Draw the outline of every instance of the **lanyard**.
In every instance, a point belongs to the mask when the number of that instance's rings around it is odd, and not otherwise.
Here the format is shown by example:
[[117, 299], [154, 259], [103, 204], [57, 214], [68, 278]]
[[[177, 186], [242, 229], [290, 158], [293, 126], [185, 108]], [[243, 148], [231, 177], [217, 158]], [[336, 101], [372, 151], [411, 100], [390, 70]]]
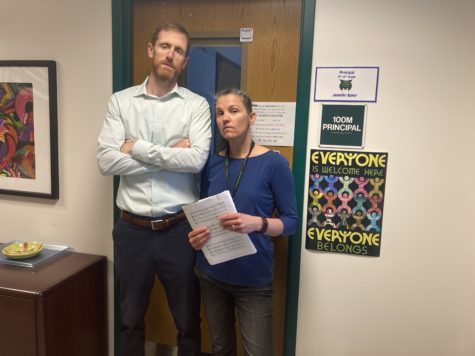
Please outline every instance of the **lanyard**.
[[[254, 141], [251, 141], [251, 143], [249, 151], [245, 158], [242, 162], [240, 167], [239, 172], [234, 183], [233, 191], [231, 191], [231, 196], [234, 196], [239, 186], [241, 178], [247, 163], [247, 161], [255, 145]], [[226, 183], [229, 191], [229, 144], [225, 156], [225, 169]]]

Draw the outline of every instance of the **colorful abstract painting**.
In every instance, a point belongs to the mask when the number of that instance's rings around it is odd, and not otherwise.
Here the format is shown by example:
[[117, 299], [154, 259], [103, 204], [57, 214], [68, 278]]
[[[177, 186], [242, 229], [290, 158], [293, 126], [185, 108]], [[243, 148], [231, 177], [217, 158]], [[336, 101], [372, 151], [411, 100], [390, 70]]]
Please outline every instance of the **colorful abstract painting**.
[[18, 178], [35, 179], [35, 145], [33, 103], [33, 88], [32, 83], [16, 83], [0, 82], [0, 176], [7, 177]]

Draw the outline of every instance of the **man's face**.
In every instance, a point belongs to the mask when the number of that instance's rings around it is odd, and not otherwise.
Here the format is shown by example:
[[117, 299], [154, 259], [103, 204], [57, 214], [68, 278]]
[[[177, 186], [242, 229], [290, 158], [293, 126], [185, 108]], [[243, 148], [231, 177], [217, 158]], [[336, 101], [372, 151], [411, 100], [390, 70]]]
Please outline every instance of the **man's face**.
[[159, 33], [158, 39], [155, 44], [149, 43], [147, 51], [148, 55], [152, 62], [153, 69], [158, 77], [163, 80], [171, 80], [176, 81], [181, 72], [184, 70], [188, 61], [188, 57], [186, 55], [188, 45], [186, 36], [179, 32], [172, 30], [164, 30]]

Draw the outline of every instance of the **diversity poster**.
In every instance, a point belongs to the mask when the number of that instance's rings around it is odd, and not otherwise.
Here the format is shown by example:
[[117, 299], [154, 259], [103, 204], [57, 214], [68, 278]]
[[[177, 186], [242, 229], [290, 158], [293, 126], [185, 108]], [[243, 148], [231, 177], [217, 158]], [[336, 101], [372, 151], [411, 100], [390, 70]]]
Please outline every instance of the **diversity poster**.
[[366, 256], [380, 256], [382, 230], [384, 198], [388, 153], [374, 152], [311, 149], [310, 160], [306, 233], [306, 248], [310, 250]]

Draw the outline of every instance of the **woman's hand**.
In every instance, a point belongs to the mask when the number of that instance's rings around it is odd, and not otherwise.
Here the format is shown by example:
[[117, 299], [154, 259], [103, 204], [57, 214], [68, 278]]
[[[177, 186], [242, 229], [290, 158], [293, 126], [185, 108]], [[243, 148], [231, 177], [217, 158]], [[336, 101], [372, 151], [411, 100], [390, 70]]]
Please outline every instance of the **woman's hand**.
[[228, 213], [219, 217], [220, 222], [225, 229], [242, 233], [248, 233], [261, 230], [262, 224], [262, 218], [242, 213]]
[[210, 233], [208, 229], [204, 227], [198, 227], [194, 229], [188, 234], [189, 241], [192, 246], [195, 250], [201, 250], [205, 244], [206, 244], [210, 237]]

